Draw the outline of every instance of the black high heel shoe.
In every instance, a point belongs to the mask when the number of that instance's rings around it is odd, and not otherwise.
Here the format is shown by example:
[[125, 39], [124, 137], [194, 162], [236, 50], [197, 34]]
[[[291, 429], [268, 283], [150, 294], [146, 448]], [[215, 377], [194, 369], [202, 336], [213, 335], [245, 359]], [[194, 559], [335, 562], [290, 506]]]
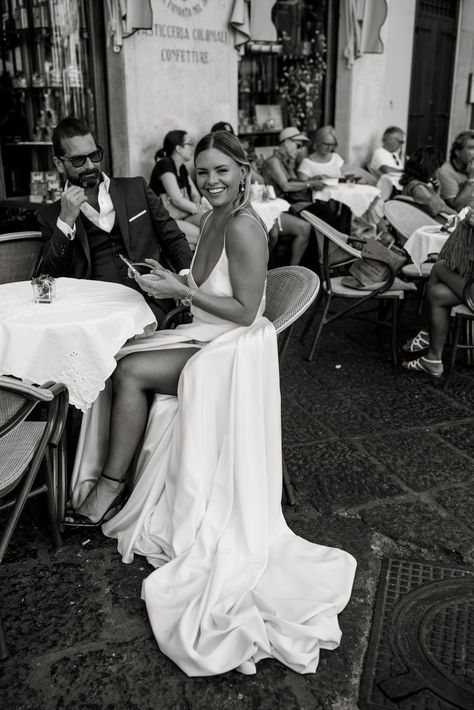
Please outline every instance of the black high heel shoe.
[[77, 527], [98, 527], [113, 517], [121, 508], [125, 502], [128, 496], [126, 488], [126, 481], [122, 479], [117, 479], [101, 473], [101, 477], [123, 484], [123, 488], [111, 502], [106, 510], [98, 521], [93, 521], [87, 516], [74, 511], [67, 511], [63, 523], [64, 526]]

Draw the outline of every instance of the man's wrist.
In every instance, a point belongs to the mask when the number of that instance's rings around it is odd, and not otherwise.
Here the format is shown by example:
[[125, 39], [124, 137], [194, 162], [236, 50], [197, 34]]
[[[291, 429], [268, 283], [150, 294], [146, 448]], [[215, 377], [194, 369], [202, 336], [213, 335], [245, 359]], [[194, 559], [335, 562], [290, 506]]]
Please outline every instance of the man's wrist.
[[71, 241], [75, 238], [76, 226], [74, 222], [71, 225], [60, 217], [58, 217], [56, 225], [58, 229], [62, 232], [67, 239]]

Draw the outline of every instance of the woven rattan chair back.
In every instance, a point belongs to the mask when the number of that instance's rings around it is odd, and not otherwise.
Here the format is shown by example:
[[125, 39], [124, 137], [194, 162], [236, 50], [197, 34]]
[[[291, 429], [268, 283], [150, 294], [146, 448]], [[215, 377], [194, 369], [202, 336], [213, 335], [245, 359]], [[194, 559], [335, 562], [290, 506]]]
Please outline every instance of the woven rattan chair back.
[[0, 393], [0, 430], [8, 426], [15, 416], [21, 409], [24, 405], [25, 401], [24, 398], [16, 394], [5, 391]]
[[0, 284], [18, 281], [29, 280], [33, 275], [41, 254], [43, 242], [40, 231], [28, 231], [24, 232], [0, 234]]
[[317, 297], [320, 286], [319, 277], [312, 271], [302, 266], [286, 266], [270, 270], [267, 274], [266, 297], [266, 307], [264, 315], [272, 322], [278, 334], [284, 333], [279, 342], [279, 356], [281, 362], [290, 337], [293, 324], [310, 306]]
[[439, 226], [439, 222], [416, 206], [400, 200], [388, 200], [384, 205], [384, 215], [392, 227], [397, 233], [402, 244], [404, 244], [414, 231], [422, 226], [433, 225]]
[[[42, 387], [34, 387], [12, 377], [0, 376], [0, 508], [12, 511], [0, 530], [0, 563], [3, 558], [26, 501], [30, 496], [45, 492], [48, 500], [49, 521], [55, 545], [59, 547], [62, 543], [59, 530], [58, 501], [60, 496], [65, 497], [66, 486], [65, 478], [66, 472], [63, 434], [68, 404], [67, 390], [63, 384], [48, 383]], [[2, 622], [0, 617], [0, 659], [6, 658], [8, 654]], [[45, 407], [46, 416], [33, 419], [28, 416], [40, 404]], [[44, 472], [44, 482], [38, 484], [37, 478], [40, 470]]]

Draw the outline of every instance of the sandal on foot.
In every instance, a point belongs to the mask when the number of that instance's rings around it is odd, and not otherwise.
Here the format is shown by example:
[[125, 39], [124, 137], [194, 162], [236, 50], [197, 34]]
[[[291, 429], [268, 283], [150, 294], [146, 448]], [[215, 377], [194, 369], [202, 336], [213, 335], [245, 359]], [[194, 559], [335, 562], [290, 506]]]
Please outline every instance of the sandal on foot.
[[[67, 511], [63, 521], [63, 526], [78, 527], [98, 527], [113, 517], [121, 508], [125, 502], [127, 497], [127, 492], [125, 486], [125, 481], [122, 481], [124, 488], [117, 494], [101, 517], [98, 521], [94, 521], [87, 516], [74, 511]], [[107, 476], [103, 476], [106, 478], [111, 478]], [[117, 479], [109, 479], [112, 480], [119, 480]]]
[[[417, 372], [423, 372], [435, 378], [440, 378], [443, 374], [442, 360], [434, 360], [428, 359], [422, 356], [422, 357], [409, 361], [405, 361], [401, 363], [402, 367], [407, 370]], [[441, 369], [437, 371], [431, 369], [427, 364], [436, 365], [441, 365]]]
[[401, 348], [406, 352], [416, 352], [425, 350], [429, 348], [429, 333], [425, 330], [420, 330], [417, 335], [412, 338], [405, 343]]

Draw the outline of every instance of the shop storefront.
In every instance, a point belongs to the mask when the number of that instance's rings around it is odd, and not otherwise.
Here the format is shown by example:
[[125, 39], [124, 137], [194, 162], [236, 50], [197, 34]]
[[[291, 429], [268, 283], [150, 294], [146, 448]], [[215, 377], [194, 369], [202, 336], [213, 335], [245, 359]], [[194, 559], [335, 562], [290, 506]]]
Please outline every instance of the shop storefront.
[[339, 3], [326, 0], [281, 0], [274, 3], [255, 3], [251, 7], [251, 21], [249, 35], [239, 67], [238, 120], [238, 132], [241, 137], [257, 155], [267, 155], [283, 127], [293, 125], [312, 137], [317, 127], [334, 121], [334, 84], [333, 79], [337, 39], [338, 7]]
[[51, 133], [58, 120], [71, 113], [86, 121], [105, 150], [104, 169], [119, 175], [151, 175], [154, 155], [167, 131], [181, 127], [198, 140], [217, 121], [229, 121], [248, 147], [262, 157], [272, 150], [282, 126], [295, 125], [311, 136], [317, 126], [334, 120], [334, 70], [336, 62], [339, 0], [39, 0], [0, 0], [2, 57], [0, 117], [0, 189], [2, 232], [14, 221], [14, 228], [34, 226], [28, 217], [44, 203], [58, 198], [60, 187], [52, 161]]
[[57, 199], [61, 188], [52, 160], [52, 132], [59, 119], [69, 114], [75, 114], [89, 123], [103, 146], [108, 149], [108, 126], [106, 109], [104, 45], [104, 19], [102, 4], [91, 0], [0, 0], [1, 18], [1, 34], [0, 38], [2, 66], [0, 81], [0, 195], [2, 214], [2, 229], [34, 226], [33, 211], [36, 205]]

